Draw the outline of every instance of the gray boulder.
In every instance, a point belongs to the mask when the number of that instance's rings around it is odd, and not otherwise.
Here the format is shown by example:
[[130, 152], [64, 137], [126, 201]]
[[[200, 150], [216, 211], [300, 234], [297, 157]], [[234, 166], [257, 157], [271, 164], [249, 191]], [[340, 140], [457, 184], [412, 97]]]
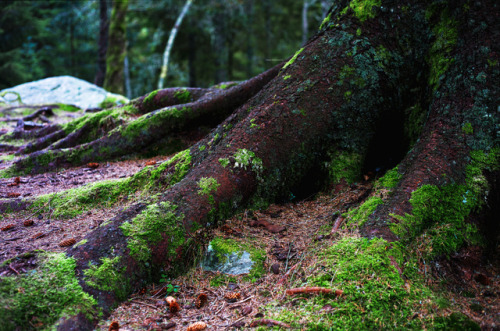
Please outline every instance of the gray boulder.
[[[0, 91], [0, 102], [4, 102], [14, 106], [19, 105], [18, 96], [20, 97], [23, 104], [47, 104], [60, 103], [73, 105], [83, 109], [90, 108], [102, 107], [104, 102], [108, 107], [112, 104], [124, 104], [129, 100], [120, 95], [108, 92], [102, 88], [80, 79], [69, 76], [58, 76], [27, 83]], [[13, 93], [5, 93], [7, 92], [15, 92]]]

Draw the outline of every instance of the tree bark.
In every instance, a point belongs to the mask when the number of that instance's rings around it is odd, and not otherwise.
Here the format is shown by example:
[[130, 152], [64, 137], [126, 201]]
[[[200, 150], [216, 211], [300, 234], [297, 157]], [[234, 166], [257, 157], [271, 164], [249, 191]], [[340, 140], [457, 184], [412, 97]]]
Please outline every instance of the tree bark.
[[[334, 3], [319, 32], [285, 64], [226, 91], [208, 92], [183, 106], [193, 111], [175, 112], [165, 104], [161, 94], [170, 95], [166, 89], [132, 101], [137, 113], [146, 113], [139, 119], [118, 125], [104, 138], [90, 142], [91, 150], [101, 151], [117, 142], [108, 157], [137, 145], [141, 148], [157, 138], [159, 134], [172, 134], [175, 130], [198, 125], [200, 118], [228, 116], [210, 134], [157, 168], [141, 172], [140, 177], [156, 189], [157, 195], [136, 203], [89, 234], [86, 242], [67, 251], [66, 255], [76, 262], [75, 276], [84, 292], [94, 296], [105, 315], [131, 292], [158, 278], [160, 273], [175, 275], [181, 272], [206, 243], [205, 233], [238, 210], [302, 192], [306, 182], [318, 180], [327, 181], [329, 169], [335, 184], [359, 178], [363, 171], [391, 168], [398, 163], [396, 187], [388, 194], [380, 191], [380, 205], [359, 229], [367, 236], [378, 236], [394, 242], [409, 240], [425, 232], [425, 228], [443, 222], [435, 210], [454, 213], [454, 206], [464, 212], [451, 220], [457, 224], [473, 214], [489, 194], [490, 178], [498, 178], [499, 143], [497, 130], [499, 119], [497, 100], [499, 95], [498, 32], [494, 27], [499, 5], [492, 1], [470, 3], [466, 1], [411, 1], [405, 6], [382, 0], [380, 5], [363, 6], [345, 0]], [[113, 260], [113, 269], [124, 285], [107, 287], [92, 285], [87, 276], [92, 265], [101, 266]], [[91, 317], [75, 314], [58, 322], [60, 330], [83, 329], [93, 321]], [[415, 197], [430, 188], [438, 194], [418, 205]], [[52, 159], [56, 166], [69, 158], [64, 150]], [[456, 190], [461, 204], [453, 205], [448, 198]], [[350, 164], [323, 169], [323, 164], [340, 165], [346, 158]], [[29, 163], [17, 162], [15, 171], [23, 170]], [[410, 230], [421, 231], [411, 237], [406, 235]], [[36, 169], [46, 170], [40, 159]], [[369, 149], [380, 151], [383, 159]], [[396, 164], [386, 163], [392, 156]], [[408, 228], [419, 221], [416, 229]]]
[[97, 71], [95, 79], [94, 84], [101, 87], [103, 87], [106, 70], [106, 57], [108, 38], [108, 33], [109, 25], [107, 9], [107, 0], [99, 0], [100, 10], [99, 36], [98, 45], [98, 52], [97, 67]]
[[126, 54], [126, 16], [128, 5], [128, 0], [113, 0], [113, 8], [110, 22], [109, 31], [108, 45], [106, 57], [106, 72], [104, 84], [104, 89], [111, 92], [124, 95], [124, 62]]

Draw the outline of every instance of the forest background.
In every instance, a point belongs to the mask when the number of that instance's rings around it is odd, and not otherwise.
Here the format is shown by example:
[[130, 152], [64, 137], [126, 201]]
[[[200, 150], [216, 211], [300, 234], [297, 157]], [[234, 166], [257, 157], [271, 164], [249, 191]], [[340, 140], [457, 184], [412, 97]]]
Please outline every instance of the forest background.
[[[330, 5], [330, 1], [306, 0], [295, 1], [281, 0], [205, 0], [193, 2], [178, 31], [170, 58], [167, 86], [207, 87], [220, 82], [247, 79], [287, 59], [317, 30]], [[100, 7], [103, 1], [107, 9], [107, 20], [111, 18], [112, 0], [63, 1], [53, 0], [49, 1], [2, 1], [0, 5], [0, 90], [51, 76], [70, 75], [103, 86], [96, 79], [100, 22]], [[134, 98], [156, 89], [166, 43], [185, 2], [178, 0], [129, 0], [126, 22], [127, 51], [124, 72], [125, 97]]]

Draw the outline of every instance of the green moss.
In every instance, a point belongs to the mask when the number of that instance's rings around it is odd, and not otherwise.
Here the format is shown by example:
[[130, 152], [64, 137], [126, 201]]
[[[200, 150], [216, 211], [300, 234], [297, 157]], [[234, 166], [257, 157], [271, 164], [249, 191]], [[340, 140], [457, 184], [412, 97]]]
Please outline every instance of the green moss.
[[292, 75], [285, 75], [284, 77], [283, 75], [283, 80], [287, 80], [292, 77], [290, 76]]
[[88, 241], [87, 239], [84, 239], [80, 241], [73, 245], [73, 248], [76, 247], [86, 244]]
[[229, 164], [230, 162], [228, 158], [219, 158], [219, 160], [218, 160], [222, 167], [226, 168]]
[[298, 56], [304, 49], [305, 48], [300, 48], [302, 49], [299, 49], [289, 61], [284, 65], [282, 69], [285, 69], [290, 65], [294, 63]]
[[258, 180], [262, 180], [261, 175], [263, 171], [263, 164], [261, 159], [255, 156], [255, 153], [249, 150], [245, 149], [238, 149], [234, 156], [235, 161], [234, 168], [242, 168], [246, 170], [247, 167], [255, 173]]
[[417, 104], [405, 110], [405, 115], [407, 119], [405, 122], [405, 128], [404, 126], [405, 136], [409, 138], [410, 146], [414, 144], [420, 136], [424, 124], [427, 116], [427, 110], [423, 109], [420, 104]]
[[338, 183], [344, 178], [348, 184], [356, 182], [359, 178], [361, 174], [362, 164], [363, 159], [361, 155], [355, 152], [335, 152], [329, 154], [331, 162], [325, 163], [328, 170], [330, 181], [330, 183], [334, 185]]
[[129, 189], [130, 179], [120, 179], [118, 180], [111, 180], [92, 183], [78, 188], [67, 190], [62, 192], [52, 193], [40, 196], [35, 199], [31, 207], [32, 210], [47, 210], [49, 207], [53, 217], [60, 218], [72, 218], [92, 208], [98, 208], [109, 207], [116, 203], [118, 198], [129, 193]]
[[151, 256], [150, 247], [162, 240], [162, 235], [165, 233], [170, 240], [168, 247], [168, 252], [170, 256], [175, 256], [175, 250], [184, 243], [185, 239], [184, 229], [182, 224], [183, 214], [176, 215], [175, 211], [177, 206], [168, 202], [160, 202], [160, 203], [148, 205], [145, 210], [138, 215], [130, 222], [125, 222], [120, 226], [125, 236], [129, 237], [128, 242], [128, 246], [131, 256], [138, 261], [146, 262], [150, 260]]
[[176, 107], [168, 107], [142, 116], [132, 121], [121, 130], [123, 136], [130, 139], [132, 141], [140, 135], [147, 137], [150, 135], [149, 130], [162, 126], [173, 126], [181, 124], [188, 116], [191, 109], [190, 107], [184, 107], [180, 108]]
[[65, 315], [74, 315], [80, 312], [87, 315], [95, 314], [97, 302], [88, 294], [84, 292], [79, 284], [74, 272], [76, 264], [73, 258], [66, 257], [64, 253], [47, 253], [39, 252], [37, 255], [38, 261], [36, 269], [30, 270], [26, 273], [13, 277], [2, 277], [0, 284], [0, 325], [3, 330], [13, 330], [19, 327], [28, 329], [30, 325], [40, 324], [44, 329], [49, 329], [59, 318]]
[[401, 180], [402, 176], [398, 171], [398, 167], [396, 167], [392, 169], [387, 171], [384, 176], [377, 180], [375, 187], [392, 188], [396, 187], [400, 180]]
[[368, 218], [383, 201], [380, 197], [372, 196], [365, 201], [362, 205], [350, 211], [345, 215], [347, 219], [346, 227], [351, 228], [361, 228], [368, 219]]
[[89, 261], [89, 268], [84, 271], [84, 281], [90, 286], [103, 291], [111, 291], [121, 300], [125, 299], [130, 286], [124, 273], [126, 268], [125, 266], [120, 267], [121, 256], [117, 256], [111, 259], [106, 257], [101, 259], [101, 264], [98, 266]]
[[144, 98], [143, 103], [144, 107], [148, 107], [147, 108], [155, 106], [154, 105], [154, 99], [157, 94], [160, 90], [155, 90], [150, 93]]
[[191, 96], [190, 92], [186, 89], [182, 89], [180, 90], [179, 90], [174, 93], [174, 97], [181, 103], [186, 103], [190, 101], [191, 97]]
[[412, 214], [398, 215], [392, 214], [396, 221], [390, 225], [392, 231], [405, 243], [418, 250], [423, 259], [433, 258], [443, 254], [448, 255], [458, 250], [464, 243], [479, 244], [480, 239], [475, 226], [466, 222], [469, 215], [480, 208], [484, 203], [488, 190], [488, 183], [483, 173], [484, 169], [490, 171], [498, 169], [499, 149], [493, 149], [488, 153], [481, 151], [471, 151], [471, 163], [467, 166], [465, 184], [459, 184], [455, 183], [442, 186], [424, 185], [413, 192], [410, 201], [412, 208]]
[[443, 11], [439, 22], [433, 29], [435, 40], [430, 49], [428, 58], [428, 62], [430, 67], [429, 81], [430, 87], [431, 85], [435, 91], [439, 87], [440, 81], [450, 65], [454, 62], [454, 59], [450, 57], [450, 53], [456, 44], [457, 40], [457, 28], [458, 22], [450, 17], [446, 11]]
[[462, 127], [462, 132], [463, 132], [468, 135], [469, 135], [473, 134], [473, 130], [474, 131], [471, 123], [469, 122], [465, 123]]
[[[391, 261], [399, 253], [389, 248], [390, 244], [384, 240], [377, 238], [370, 240], [364, 238], [346, 237], [316, 253], [318, 260], [315, 266], [310, 268], [305, 281], [301, 281], [297, 286], [318, 286], [343, 291], [343, 295], [339, 297], [332, 295], [314, 295], [305, 300], [296, 300], [293, 305], [280, 305], [280, 309], [270, 309], [268, 316], [291, 324], [293, 328], [298, 327], [309, 330], [339, 330], [374, 329], [378, 330], [399, 329], [421, 329], [427, 325], [432, 325], [432, 320], [424, 320], [413, 316], [432, 307], [431, 302], [434, 296], [418, 277], [408, 278], [402, 277]], [[327, 305], [333, 307], [326, 312], [321, 309]]]
[[373, 12], [373, 7], [380, 7], [381, 5], [381, 0], [351, 0], [349, 7], [353, 10], [356, 17], [362, 22], [363, 22], [369, 18], [374, 18], [376, 15], [374, 11]]
[[105, 98], [99, 105], [100, 108], [110, 108], [118, 105], [122, 105], [128, 103], [129, 101], [128, 99], [120, 95], [116, 94], [108, 93]]
[[58, 108], [63, 111], [70, 112], [77, 112], [81, 109], [73, 105], [67, 104], [57, 103]]
[[14, 154], [4, 154], [0, 155], [0, 160], [9, 161], [10, 161], [14, 160], [15, 156]]
[[151, 181], [154, 181], [160, 178], [165, 172], [170, 167], [175, 164], [174, 171], [167, 173], [167, 179], [170, 186], [180, 181], [187, 173], [191, 167], [191, 159], [190, 150], [186, 148], [186, 150], [179, 152], [170, 159], [166, 161], [159, 165], [156, 169], [151, 172]]
[[198, 182], [198, 187], [199, 185], [200, 189], [197, 194], [204, 195], [208, 195], [217, 190], [217, 189], [220, 185], [215, 178], [209, 177], [202, 177]]
[[254, 128], [260, 129], [260, 126], [255, 123], [255, 118], [252, 118], [250, 121], [250, 127], [251, 129]]
[[331, 14], [332, 14], [331, 12], [325, 17], [320, 25], [319, 30], [321, 30], [325, 27], [327, 26], [331, 19]]
[[206, 148], [206, 146], [204, 145], [200, 145], [199, 147], [199, 151], [201, 151], [201, 152], [205, 150]]

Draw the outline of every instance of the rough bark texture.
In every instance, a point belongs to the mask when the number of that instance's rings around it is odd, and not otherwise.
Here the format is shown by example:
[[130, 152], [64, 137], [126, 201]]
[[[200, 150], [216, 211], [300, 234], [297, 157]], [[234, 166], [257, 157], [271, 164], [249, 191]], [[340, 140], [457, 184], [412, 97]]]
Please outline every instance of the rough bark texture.
[[[209, 118], [220, 119], [232, 113], [207, 136], [157, 169], [143, 174], [156, 179], [161, 188], [158, 194], [125, 210], [89, 235], [86, 243], [68, 250], [66, 255], [76, 260], [76, 275], [83, 290], [95, 297], [105, 314], [129, 293], [158, 278], [160, 272], [176, 275], [195, 258], [206, 241], [206, 230], [216, 225], [241, 208], [304, 192], [304, 182], [325, 181], [327, 171], [319, 165], [348, 157], [351, 163], [337, 171], [337, 179], [353, 171], [359, 176], [362, 170], [390, 169], [401, 161], [397, 171], [399, 180], [392, 194], [385, 199], [361, 228], [366, 236], [380, 236], [390, 241], [402, 239], [402, 231], [392, 231], [389, 224], [401, 224], [413, 212], [418, 217], [415, 201], [411, 199], [419, 189], [436, 188], [441, 193], [460, 188], [460, 198], [482, 200], [488, 195], [488, 180], [498, 177], [498, 89], [499, 73], [497, 41], [499, 37], [493, 20], [498, 19], [498, 6], [495, 2], [437, 1], [373, 2], [373, 7], [353, 1], [339, 1], [333, 6], [320, 31], [278, 71], [273, 69], [259, 77], [225, 91], [190, 90], [195, 97], [183, 106], [193, 110], [166, 117], [172, 90], [163, 90], [132, 102], [142, 117], [126, 124], [114, 123], [116, 128], [100, 139], [89, 143], [91, 150], [99, 151], [117, 141], [107, 156], [115, 156], [135, 146], [145, 146], [162, 135], [198, 125]], [[114, 267], [127, 286], [104, 290], [90, 284], [83, 275], [90, 265], [117, 258]], [[480, 186], [468, 186], [474, 151], [489, 159], [490, 174]], [[89, 319], [80, 314], [59, 323], [59, 330], [85, 329]], [[52, 167], [69, 161], [68, 154], [51, 154]], [[99, 154], [78, 157], [82, 163], [97, 158]], [[480, 206], [479, 202], [466, 210], [465, 219]], [[27, 165], [22, 161], [15, 166], [17, 172]], [[148, 236], [149, 231], [160, 234], [155, 237]], [[46, 170], [39, 162], [34, 168]], [[484, 179], [477, 172], [472, 178]]]

